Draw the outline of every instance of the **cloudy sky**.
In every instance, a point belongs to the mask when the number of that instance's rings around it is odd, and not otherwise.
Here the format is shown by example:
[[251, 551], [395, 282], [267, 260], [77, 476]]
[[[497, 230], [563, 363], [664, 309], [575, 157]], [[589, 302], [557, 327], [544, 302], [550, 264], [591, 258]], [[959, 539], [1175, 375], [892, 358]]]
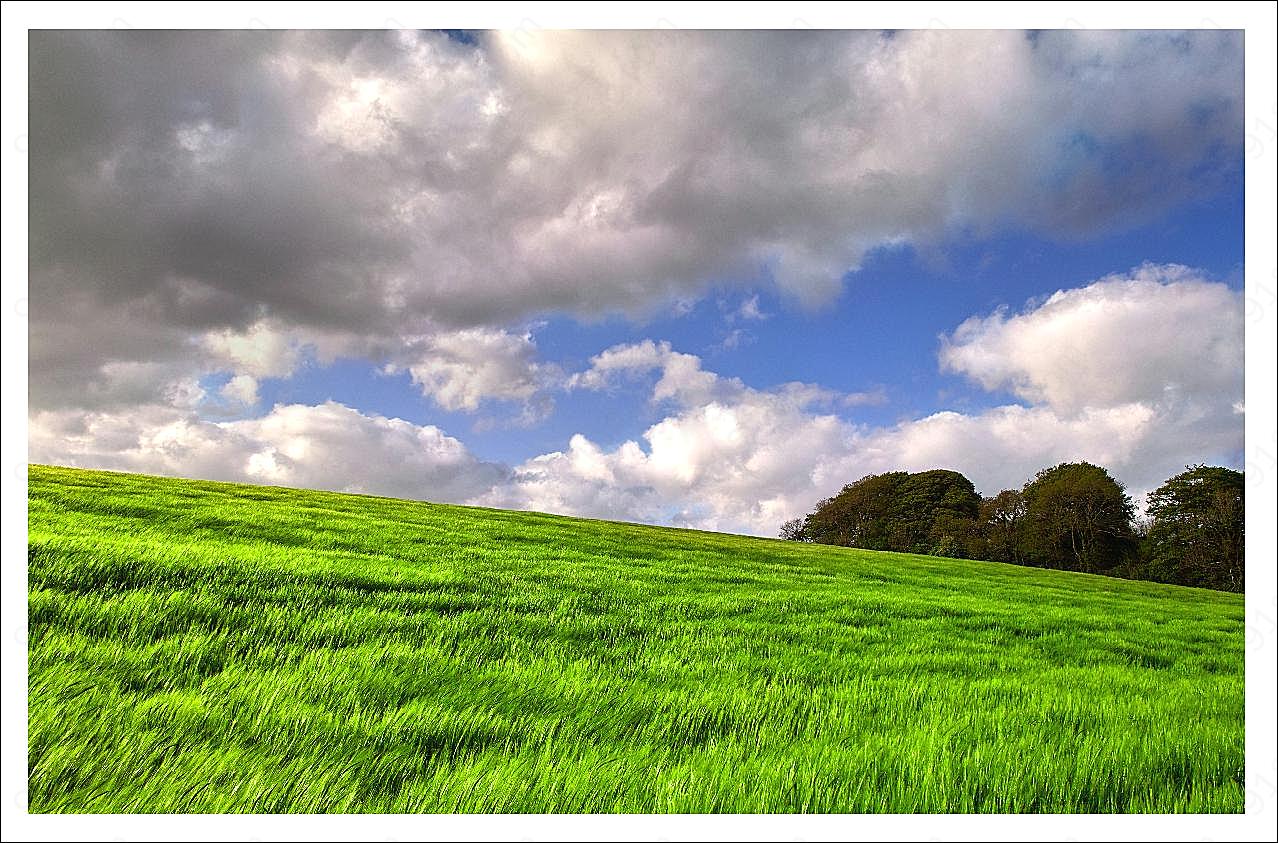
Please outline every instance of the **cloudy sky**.
[[31, 461], [391, 495], [765, 534], [867, 472], [954, 467], [990, 495], [1062, 460], [1105, 464], [1137, 496], [1191, 463], [1243, 463], [1243, 46], [1240, 32], [693, 32], [396, 32], [31, 32], [29, 42], [29, 456]]

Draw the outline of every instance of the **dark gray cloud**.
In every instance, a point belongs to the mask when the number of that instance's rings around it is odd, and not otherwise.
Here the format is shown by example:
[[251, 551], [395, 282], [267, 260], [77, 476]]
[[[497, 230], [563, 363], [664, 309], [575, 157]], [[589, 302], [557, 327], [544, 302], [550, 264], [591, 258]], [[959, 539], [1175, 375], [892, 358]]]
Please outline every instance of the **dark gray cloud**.
[[31, 402], [36, 407], [125, 405], [164, 396], [203, 370], [246, 371], [207, 353], [207, 334], [272, 329], [297, 339], [436, 373], [450, 368], [412, 355], [457, 344], [421, 338], [480, 328], [476, 342], [512, 358], [515, 343], [492, 334], [541, 312], [638, 311], [726, 280], [773, 283], [808, 304], [827, 299], [867, 250], [888, 240], [932, 241], [954, 228], [991, 230], [1011, 224], [1072, 237], [1145, 218], [1241, 165], [1242, 50], [1240, 33], [942, 32], [532, 32], [482, 35], [474, 46], [427, 32], [31, 32], [30, 41], [30, 240]]

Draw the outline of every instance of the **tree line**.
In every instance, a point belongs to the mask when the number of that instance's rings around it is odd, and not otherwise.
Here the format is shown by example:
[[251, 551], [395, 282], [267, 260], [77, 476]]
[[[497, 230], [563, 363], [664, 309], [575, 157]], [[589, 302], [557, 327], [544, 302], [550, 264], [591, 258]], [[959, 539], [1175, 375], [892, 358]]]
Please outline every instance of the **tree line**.
[[844, 487], [837, 495], [819, 502], [813, 512], [783, 524], [780, 535], [786, 539], [852, 547], [994, 561], [1242, 592], [1244, 588], [1244, 474], [1229, 468], [1196, 465], [1171, 478], [1148, 496], [1145, 515], [1139, 519], [1124, 487], [1103, 468], [1083, 461], [1042, 469], [1020, 489], [1009, 489], [982, 499], [969, 479], [958, 472], [940, 469], [913, 473], [898, 471], [866, 476]]

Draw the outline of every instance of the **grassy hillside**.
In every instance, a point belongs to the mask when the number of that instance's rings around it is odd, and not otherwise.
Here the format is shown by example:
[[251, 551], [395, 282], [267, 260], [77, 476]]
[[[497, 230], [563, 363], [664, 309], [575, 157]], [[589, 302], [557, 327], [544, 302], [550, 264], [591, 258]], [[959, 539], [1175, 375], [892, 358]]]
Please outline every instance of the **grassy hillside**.
[[35, 812], [633, 812], [1242, 811], [1244, 600], [1238, 595], [993, 564], [805, 545], [679, 530], [363, 497], [32, 466], [30, 473], [29, 797]]

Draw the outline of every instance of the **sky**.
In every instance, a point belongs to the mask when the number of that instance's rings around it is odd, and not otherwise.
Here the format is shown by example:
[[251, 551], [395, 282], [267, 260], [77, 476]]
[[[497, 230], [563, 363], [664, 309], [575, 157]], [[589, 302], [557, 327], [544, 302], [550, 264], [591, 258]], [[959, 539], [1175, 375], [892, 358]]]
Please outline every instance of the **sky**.
[[29, 37], [29, 460], [36, 462], [378, 494], [767, 535], [862, 475], [890, 470], [959, 469], [989, 496], [1063, 460], [1104, 465], [1137, 499], [1192, 463], [1242, 466], [1244, 445], [1243, 38], [1238, 31], [661, 31], [606, 32], [32, 31]]

